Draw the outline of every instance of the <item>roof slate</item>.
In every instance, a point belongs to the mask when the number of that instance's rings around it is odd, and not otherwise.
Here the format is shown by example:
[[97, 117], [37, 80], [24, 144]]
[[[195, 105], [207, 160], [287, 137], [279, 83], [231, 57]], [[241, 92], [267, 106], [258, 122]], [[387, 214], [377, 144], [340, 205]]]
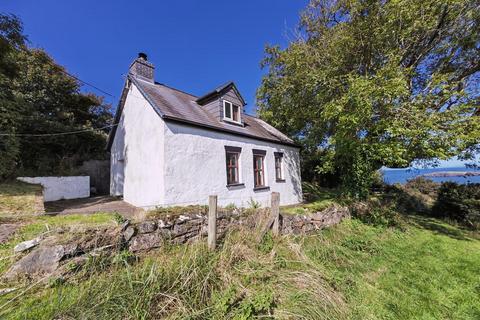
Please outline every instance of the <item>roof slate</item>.
[[[250, 115], [243, 113], [242, 115], [244, 126], [241, 126], [220, 121], [211, 113], [196, 102], [199, 97], [159, 83], [152, 83], [138, 79], [129, 75], [129, 78], [136, 86], [160, 116], [165, 120], [187, 123], [187, 124], [248, 137], [297, 147], [293, 140], [262, 120]], [[113, 141], [109, 141], [108, 147], [109, 149]], [[109, 140], [113, 140], [112, 134]]]

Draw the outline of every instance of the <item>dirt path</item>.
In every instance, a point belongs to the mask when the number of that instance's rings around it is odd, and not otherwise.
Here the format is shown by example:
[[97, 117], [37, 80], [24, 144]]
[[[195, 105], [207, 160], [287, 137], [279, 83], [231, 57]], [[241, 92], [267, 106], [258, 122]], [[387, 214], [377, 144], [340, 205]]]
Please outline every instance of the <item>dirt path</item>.
[[127, 218], [131, 218], [141, 209], [129, 204], [118, 198], [106, 196], [99, 196], [101, 197], [96, 197], [80, 199], [64, 200], [51, 202], [47, 202], [44, 204], [46, 214], [73, 214], [78, 213], [85, 214], [99, 212], [116, 212]]

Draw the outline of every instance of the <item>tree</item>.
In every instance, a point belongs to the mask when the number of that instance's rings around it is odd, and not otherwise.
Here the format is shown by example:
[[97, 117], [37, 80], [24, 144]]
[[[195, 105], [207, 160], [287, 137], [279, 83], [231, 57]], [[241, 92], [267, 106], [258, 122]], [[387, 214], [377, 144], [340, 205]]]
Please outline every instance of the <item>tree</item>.
[[480, 134], [479, 107], [480, 41], [480, 1], [441, 0], [356, 1], [350, 0], [313, 0], [302, 15], [296, 39], [284, 50], [277, 46], [267, 47], [263, 66], [268, 69], [257, 95], [260, 116], [296, 138], [303, 146], [303, 154], [318, 155], [318, 165], [313, 169], [320, 173], [338, 173], [345, 190], [353, 196], [366, 196], [374, 172], [383, 166], [394, 167], [406, 167], [416, 160], [430, 162], [455, 156], [471, 160], [479, 149]]
[[0, 14], [0, 115], [0, 132], [6, 134], [11, 134], [8, 136], [0, 136], [0, 177], [4, 177], [14, 170], [19, 154], [19, 143], [18, 138], [13, 135], [16, 133], [16, 120], [20, 118], [21, 106], [16, 99], [13, 93], [12, 86], [12, 81], [17, 74], [18, 70], [14, 57], [15, 50], [23, 46], [26, 40], [22, 33], [23, 29], [20, 21], [16, 16]]
[[[0, 43], [4, 44], [0, 49], [5, 55], [5, 59], [1, 59], [4, 55], [0, 55], [0, 78], [6, 89], [0, 97], [0, 106], [2, 113], [0, 145], [4, 145], [0, 158], [3, 164], [8, 159], [9, 166], [0, 170], [0, 177], [6, 177], [14, 174], [47, 175], [69, 174], [79, 164], [84, 160], [95, 158], [99, 159], [108, 157], [105, 151], [107, 129], [101, 131], [93, 129], [104, 127], [111, 123], [112, 118], [109, 105], [104, 104], [102, 98], [90, 93], [80, 92], [81, 85], [78, 80], [72, 77], [43, 50], [27, 47], [25, 38], [22, 34], [22, 23], [14, 16], [0, 15]], [[83, 130], [91, 130], [73, 135], [61, 135], [31, 136], [36, 135], [62, 133]]]

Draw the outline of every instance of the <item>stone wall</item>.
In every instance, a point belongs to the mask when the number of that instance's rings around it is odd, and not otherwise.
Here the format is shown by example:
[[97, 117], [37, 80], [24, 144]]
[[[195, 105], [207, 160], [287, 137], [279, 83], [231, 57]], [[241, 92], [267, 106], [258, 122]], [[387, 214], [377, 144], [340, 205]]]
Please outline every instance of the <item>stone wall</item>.
[[[146, 220], [137, 224], [131, 224], [127, 221], [122, 227], [123, 237], [130, 251], [134, 252], [147, 250], [161, 246], [165, 242], [180, 244], [195, 240], [207, 236], [207, 215], [200, 213], [193, 213], [191, 214], [184, 214], [177, 216], [166, 216], [161, 218]], [[337, 224], [344, 218], [350, 215], [347, 207], [333, 206], [322, 211], [313, 214], [305, 215], [280, 215], [281, 234], [300, 234], [309, 232]], [[229, 213], [220, 213], [217, 218], [217, 234], [219, 238], [223, 237], [227, 229], [237, 226], [244, 225], [250, 228], [254, 228], [264, 223], [269, 214], [269, 209], [262, 209], [253, 214], [246, 214], [239, 210], [234, 210]]]
[[[90, 230], [83, 231], [70, 242], [66, 243], [47, 232], [34, 239], [18, 244], [15, 248], [15, 252], [30, 252], [19, 260], [3, 275], [2, 279], [9, 281], [19, 277], [31, 277], [46, 274], [50, 275], [63, 276], [71, 272], [71, 265], [80, 266], [87, 262], [89, 257], [104, 253], [113, 254], [121, 250], [127, 249], [134, 253], [144, 252], [161, 246], [166, 243], [184, 244], [207, 236], [207, 214], [200, 212], [187, 214], [162, 216], [158, 218], [146, 220], [135, 224], [125, 221], [121, 227]], [[308, 215], [281, 215], [281, 234], [299, 234], [306, 233], [339, 223], [342, 219], [349, 216], [349, 208], [334, 206], [323, 211]], [[249, 229], [264, 226], [270, 214], [268, 207], [249, 214], [242, 210], [233, 210], [227, 213], [219, 213], [217, 223], [217, 236], [221, 239], [227, 231], [239, 226], [244, 226]], [[57, 230], [56, 233], [63, 233], [68, 231]]]

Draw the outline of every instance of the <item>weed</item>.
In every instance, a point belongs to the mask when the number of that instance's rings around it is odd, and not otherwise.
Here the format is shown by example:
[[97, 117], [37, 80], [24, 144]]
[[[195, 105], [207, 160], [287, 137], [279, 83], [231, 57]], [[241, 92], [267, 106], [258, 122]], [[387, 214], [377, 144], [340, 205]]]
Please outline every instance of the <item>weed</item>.
[[248, 203], [250, 209], [259, 209], [261, 206], [260, 202], [255, 201], [253, 198], [250, 198], [250, 201]]

